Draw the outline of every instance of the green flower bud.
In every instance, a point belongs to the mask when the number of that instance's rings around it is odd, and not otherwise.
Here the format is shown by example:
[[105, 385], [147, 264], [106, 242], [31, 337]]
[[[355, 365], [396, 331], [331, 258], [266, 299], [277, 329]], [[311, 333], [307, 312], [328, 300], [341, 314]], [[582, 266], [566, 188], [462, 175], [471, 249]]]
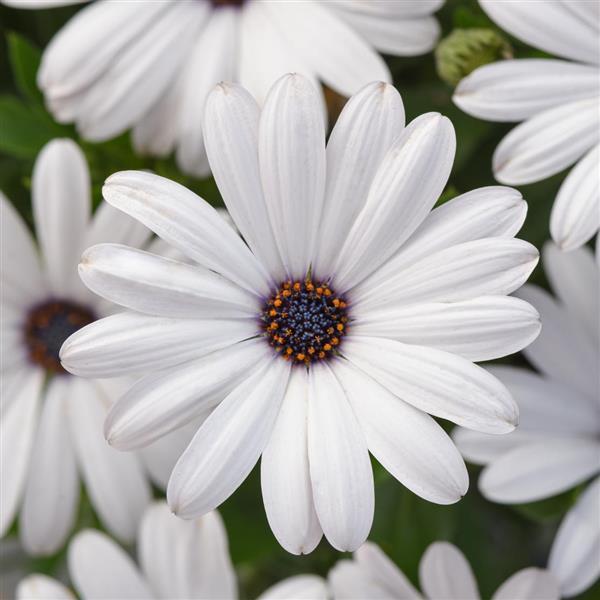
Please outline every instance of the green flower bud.
[[480, 66], [502, 59], [512, 58], [512, 49], [509, 43], [495, 30], [480, 28], [470, 28], [468, 29], [456, 29], [440, 42], [437, 47], [435, 53], [437, 72], [441, 79], [453, 86], [457, 85], [459, 81]]

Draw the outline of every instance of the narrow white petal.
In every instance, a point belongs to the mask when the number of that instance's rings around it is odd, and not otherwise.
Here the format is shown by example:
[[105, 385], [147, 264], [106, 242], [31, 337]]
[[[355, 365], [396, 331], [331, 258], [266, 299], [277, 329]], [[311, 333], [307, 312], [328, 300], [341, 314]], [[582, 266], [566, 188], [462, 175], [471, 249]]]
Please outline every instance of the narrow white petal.
[[60, 582], [47, 576], [39, 574], [34, 574], [28, 576], [20, 581], [16, 590], [16, 600], [75, 600], [74, 594]]
[[309, 80], [297, 74], [291, 74], [283, 77], [271, 88], [260, 117], [259, 132], [259, 162], [265, 201], [280, 254], [290, 278], [303, 278], [308, 270], [315, 249], [323, 205], [326, 165], [324, 124], [318, 95]]
[[2, 260], [0, 264], [0, 297], [2, 305], [3, 319], [6, 319], [6, 312], [9, 305], [22, 310], [24, 302], [33, 303], [41, 299], [46, 292], [46, 287], [40, 267], [37, 251], [31, 234], [15, 209], [5, 195], [0, 190], [0, 233]]
[[175, 466], [167, 487], [167, 500], [174, 513], [183, 518], [193, 518], [216, 508], [232, 494], [246, 478], [258, 460], [268, 441], [281, 405], [290, 371], [290, 364], [276, 357], [261, 367], [229, 394], [207, 419]]
[[599, 62], [597, 43], [597, 26], [591, 18], [588, 22], [579, 18], [569, 9], [568, 4], [545, 0], [542, 5], [521, 0], [517, 2], [506, 2], [502, 0], [480, 0], [480, 5], [497, 24], [524, 42], [547, 52], [575, 60], [595, 64]]
[[65, 342], [61, 350], [62, 365], [72, 373], [86, 377], [115, 377], [129, 373], [141, 373], [169, 367], [197, 358], [256, 335], [258, 331], [257, 323], [250, 319], [205, 319], [172, 319], [150, 316], [132, 312], [124, 312], [101, 319], [78, 331]]
[[549, 438], [518, 447], [494, 461], [484, 470], [479, 482], [480, 489], [486, 497], [496, 502], [511, 503], [531, 502], [546, 498], [565, 491], [584, 481], [594, 475], [600, 473], [600, 443], [591, 439], [563, 438]]
[[403, 344], [392, 339], [347, 337], [342, 348], [343, 355], [395, 395], [421, 410], [477, 431], [492, 433], [506, 433], [514, 429], [518, 421], [518, 407], [504, 386], [485, 370], [458, 356], [431, 348]]
[[413, 492], [429, 501], [441, 504], [455, 503], [465, 495], [468, 487], [468, 476], [464, 462], [452, 441], [439, 425], [427, 414], [413, 407], [394, 395], [358, 369], [344, 360], [334, 362], [333, 369], [343, 388], [364, 434], [370, 452], [390, 473]]
[[255, 316], [259, 312], [260, 304], [258, 298], [227, 279], [198, 265], [190, 265], [117, 244], [99, 244], [86, 250], [81, 259], [79, 270], [80, 277], [88, 288], [100, 296], [127, 308], [151, 315], [178, 318], [218, 318]]
[[194, 521], [184, 521], [173, 515], [165, 502], [161, 501], [151, 506], [146, 512], [141, 524], [138, 545], [139, 563], [152, 589], [162, 598], [205, 598], [229, 600], [238, 596], [234, 570], [229, 556], [227, 537], [223, 523], [217, 512], [211, 512]]
[[140, 221], [171, 245], [202, 265], [223, 275], [251, 292], [266, 295], [270, 290], [268, 279], [259, 263], [241, 239], [210, 205], [184, 187], [167, 179], [150, 173], [138, 171], [125, 171], [111, 175], [103, 187], [104, 198], [112, 205]]
[[88, 529], [77, 534], [73, 539], [68, 548], [68, 561], [69, 573], [75, 587], [82, 598], [118, 598], [122, 600], [138, 600], [142, 598], [151, 599], [155, 597], [148, 585], [139, 572], [131, 557], [106, 535], [94, 530]]
[[[178, 166], [186, 173], [206, 177], [206, 153], [203, 137], [203, 114], [207, 96], [218, 81], [229, 81], [235, 78], [234, 68], [238, 22], [238, 11], [232, 8], [228, 9], [210, 11], [210, 16], [187, 62], [181, 85], [178, 115], [178, 133], [176, 157]], [[207, 56], [212, 57], [208, 61]]]
[[[374, 177], [364, 208], [358, 216], [340, 252], [336, 267], [334, 280], [338, 289], [345, 290], [356, 285], [390, 258], [424, 220], [439, 197], [448, 179], [454, 158], [456, 141], [453, 126], [448, 119], [436, 113], [429, 113], [421, 116], [411, 122], [396, 140], [382, 161]], [[402, 224], [399, 231], [398, 223]]]
[[555, 577], [548, 571], [536, 568], [528, 568], [517, 572], [504, 582], [492, 596], [492, 600], [513, 600], [517, 598], [521, 600], [559, 600], [560, 596], [560, 592], [558, 583]]
[[[277, 284], [285, 279], [285, 273], [271, 226], [263, 193], [258, 160], [258, 129], [260, 110], [256, 102], [244, 88], [236, 84], [220, 83], [207, 98], [204, 123], [206, 148], [213, 173], [226, 206], [241, 234], [257, 257], [267, 269]], [[252, 2], [244, 12], [252, 11], [260, 4]]]
[[15, 397], [9, 409], [2, 407], [2, 418], [0, 424], [0, 536], [4, 536], [11, 525], [18, 508], [27, 476], [29, 460], [37, 427], [40, 396], [44, 377], [43, 371], [34, 369], [19, 390], [15, 392]]
[[421, 559], [419, 567], [419, 578], [422, 589], [429, 598], [443, 598], [447, 600], [478, 600], [480, 596], [475, 578], [468, 562], [460, 550], [455, 546], [447, 542], [435, 542], [427, 548]]
[[91, 208], [91, 185], [88, 167], [83, 153], [73, 141], [68, 139], [57, 139], [48, 143], [39, 154], [35, 163], [32, 176], [32, 203], [37, 235], [52, 291], [59, 297], [74, 293], [79, 294], [81, 286], [76, 274], [76, 266], [82, 251], [85, 231], [87, 227]]
[[519, 185], [537, 182], [559, 172], [573, 164], [599, 142], [600, 114], [597, 97], [573, 102], [549, 109], [520, 124], [504, 137], [496, 149], [493, 158], [494, 175], [499, 182], [511, 185]]
[[115, 403], [107, 417], [104, 430], [110, 444], [121, 450], [129, 450], [143, 447], [212, 409], [240, 383], [259, 363], [268, 359], [270, 349], [262, 339], [235, 344], [204, 357], [167, 370], [149, 374], [142, 378], [122, 397]]
[[102, 424], [111, 401], [97, 383], [78, 378], [73, 378], [68, 407], [69, 426], [74, 440], [79, 467], [90, 499], [103, 524], [113, 536], [124, 542], [131, 542], [135, 537], [139, 521], [145, 508], [150, 501], [150, 487], [144, 475], [139, 461], [134, 454], [121, 453], [108, 446], [102, 435]]
[[296, 554], [307, 554], [313, 551], [323, 535], [314, 507], [309, 469], [307, 439], [308, 377], [305, 369], [293, 369], [289, 379], [283, 402], [269, 441], [263, 453], [261, 461], [261, 483], [263, 499], [269, 524], [279, 543], [289, 552]]
[[317, 514], [325, 536], [333, 547], [341, 551], [354, 551], [366, 540], [371, 528], [374, 510], [374, 491], [372, 470], [365, 438], [342, 387], [328, 365], [313, 365], [309, 372], [308, 411], [308, 450], [313, 497]]
[[318, 244], [313, 263], [313, 271], [318, 279], [330, 278], [339, 253], [356, 217], [365, 205], [373, 178], [381, 162], [397, 136], [402, 132], [405, 120], [404, 109], [400, 95], [393, 86], [377, 81], [366, 86], [347, 102], [338, 119], [327, 144], [327, 177], [323, 215], [320, 223]]
[[532, 285], [526, 285], [518, 292], [518, 296], [533, 305], [539, 312], [542, 322], [542, 331], [538, 337], [524, 352], [529, 361], [542, 372], [592, 397], [599, 397], [599, 382], [597, 376], [597, 354], [591, 337], [581, 330], [579, 322], [543, 289]]
[[257, 600], [328, 600], [329, 596], [329, 592], [327, 584], [321, 577], [314, 575], [297, 575], [288, 578], [270, 587], [257, 598]]
[[151, 233], [147, 228], [138, 221], [118, 210], [106, 202], [102, 202], [95, 211], [90, 225], [86, 231], [83, 244], [83, 248], [87, 248], [96, 244], [103, 243], [116, 243], [136, 247], [140, 247], [149, 240]]
[[600, 551], [600, 530], [597, 526], [598, 507], [600, 503], [600, 478], [597, 478], [579, 498], [576, 504], [567, 514], [560, 526], [551, 550], [549, 560], [549, 568], [559, 580], [562, 594], [568, 598], [582, 592], [600, 577], [600, 565], [598, 558]]
[[472, 299], [481, 296], [508, 295], [523, 285], [537, 264], [539, 257], [537, 249], [529, 243], [522, 240], [509, 238], [487, 238], [455, 245], [438, 251], [405, 267], [393, 268], [391, 262], [365, 281], [352, 292], [350, 299], [354, 303], [356, 315], [365, 314], [369, 311], [401, 304], [405, 305], [424, 302], [454, 302]]
[[598, 70], [592, 66], [551, 59], [519, 59], [501, 61], [486, 65], [478, 69], [460, 81], [453, 97], [454, 103], [465, 112], [479, 118], [494, 121], [516, 122], [530, 118], [547, 109], [575, 101], [598, 96]]
[[553, 239], [563, 250], [569, 251], [582, 245], [590, 239], [600, 229], [600, 185], [598, 175], [598, 165], [600, 161], [600, 146], [595, 146], [574, 168], [561, 186], [553, 206], [550, 221], [550, 231]]
[[430, 346], [456, 354], [475, 362], [495, 359], [518, 351], [532, 342], [539, 334], [541, 326], [538, 313], [531, 305], [516, 298], [501, 296], [490, 296], [452, 303], [432, 303], [414, 304], [366, 312], [363, 317], [358, 317], [351, 325], [352, 334], [394, 339], [409, 344]]
[[338, 0], [337, 4], [344, 10], [355, 12], [361, 14], [368, 14], [382, 16], [411, 18], [423, 16], [431, 14], [443, 6], [444, 0], [404, 0], [401, 2], [391, 2], [388, 0], [371, 0], [368, 2], [356, 2], [356, 0]]
[[271, 16], [288, 38], [294, 49], [309, 68], [313, 71], [330, 87], [344, 96], [350, 96], [371, 81], [390, 81], [391, 77], [388, 69], [383, 60], [369, 45], [364, 39], [323, 4], [312, 0], [306, 0], [302, 3], [286, 2], [267, 3]]
[[20, 535], [24, 546], [28, 553], [36, 555], [46, 555], [53, 554], [63, 546], [75, 520], [79, 498], [79, 481], [74, 450], [70, 434], [65, 428], [69, 407], [69, 396], [73, 393], [72, 378], [65, 376], [55, 376], [49, 384], [43, 399], [43, 405], [30, 460], [22, 510], [20, 514]]
[[328, 582], [331, 589], [332, 595], [336, 600], [356, 600], [364, 598], [377, 598], [377, 600], [400, 600], [401, 597], [395, 591], [391, 591], [370, 577], [368, 572], [354, 561], [343, 559], [337, 562], [328, 574]]
[[549, 241], [543, 248], [543, 258], [545, 270], [553, 289], [572, 316], [579, 322], [586, 333], [597, 337], [599, 329], [598, 322], [600, 311], [600, 275], [591, 250], [586, 247], [567, 252], [562, 251]]

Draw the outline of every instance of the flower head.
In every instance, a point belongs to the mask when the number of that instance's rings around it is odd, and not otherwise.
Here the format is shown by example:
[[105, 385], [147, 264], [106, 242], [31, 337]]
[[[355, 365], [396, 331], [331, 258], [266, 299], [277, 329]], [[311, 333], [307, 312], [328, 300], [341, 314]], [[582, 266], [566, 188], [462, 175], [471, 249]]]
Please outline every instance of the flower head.
[[421, 497], [443, 504], [455, 502], [466, 492], [468, 481], [465, 465], [447, 435], [428, 413], [486, 432], [503, 433], [513, 430], [519, 411], [504, 386], [471, 361], [499, 357], [527, 345], [539, 332], [538, 315], [525, 301], [505, 297], [525, 281], [539, 258], [534, 247], [514, 238], [525, 217], [525, 202], [510, 188], [485, 188], [460, 196], [432, 211], [450, 173], [455, 147], [452, 123], [438, 114], [424, 114], [405, 127], [403, 106], [397, 90], [385, 83], [371, 83], [349, 100], [326, 145], [317, 91], [305, 77], [287, 74], [271, 89], [262, 112], [249, 93], [237, 85], [221, 84], [209, 96], [205, 120], [206, 146], [217, 183], [241, 237], [222, 221], [208, 204], [178, 184], [145, 172], [123, 172], [110, 176], [103, 191], [108, 202], [139, 220], [198, 264], [187, 265], [119, 245], [97, 245], [85, 251], [80, 268], [82, 280], [95, 292], [132, 310], [97, 322], [75, 333], [62, 347], [62, 363], [74, 373], [104, 377], [122, 373], [125, 357], [156, 371], [138, 381], [111, 409], [104, 430], [111, 445], [125, 450], [140, 448], [196, 417], [205, 421], [174, 469], [168, 487], [168, 502], [176, 513], [188, 519], [217, 507], [238, 487], [261, 457], [262, 492], [270, 525], [284, 547], [294, 553], [310, 552], [324, 534], [337, 549], [355, 549], [367, 538], [373, 515], [373, 479], [368, 450], [398, 479]]

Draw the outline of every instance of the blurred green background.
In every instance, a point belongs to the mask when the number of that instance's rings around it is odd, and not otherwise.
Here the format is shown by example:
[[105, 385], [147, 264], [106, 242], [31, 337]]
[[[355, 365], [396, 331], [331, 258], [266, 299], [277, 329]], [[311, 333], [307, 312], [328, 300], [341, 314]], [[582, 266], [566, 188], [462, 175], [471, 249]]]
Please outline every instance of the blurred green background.
[[[378, 465], [374, 464], [376, 488], [375, 522], [370, 538], [381, 546], [416, 584], [419, 559], [425, 549], [434, 540], [449, 540], [456, 544], [470, 561], [485, 599], [511, 574], [527, 566], [545, 566], [549, 549], [562, 515], [576, 499], [579, 489], [549, 500], [510, 508], [485, 501], [477, 490], [478, 469], [470, 466], [471, 486], [468, 495], [456, 505], [445, 507], [427, 503], [407, 490]], [[36, 154], [50, 138], [67, 136], [76, 139], [83, 148], [91, 168], [95, 203], [99, 202], [102, 181], [113, 172], [124, 169], [148, 168], [186, 185], [216, 206], [223, 205], [213, 179], [202, 181], [183, 176], [172, 161], [136, 157], [131, 150], [128, 133], [105, 144], [82, 143], [72, 127], [56, 124], [45, 110], [40, 93], [35, 86], [35, 74], [41, 50], [79, 8], [75, 7], [35, 11], [20, 11], [0, 6], [1, 41], [0, 57], [0, 187], [31, 225], [30, 176]], [[457, 131], [457, 154], [453, 171], [442, 201], [480, 186], [495, 185], [490, 165], [494, 148], [513, 125], [489, 123], [465, 115], [451, 103], [453, 89], [437, 75], [434, 53], [414, 58], [386, 57], [397, 87], [401, 93], [409, 120], [427, 111], [438, 111], [450, 117]], [[233, 559], [238, 569], [242, 598], [253, 598], [270, 585], [290, 575], [313, 572], [324, 575], [341, 556], [325, 541], [308, 557], [296, 557], [283, 551], [270, 532], [262, 504], [258, 468], [221, 509], [228, 529]], [[528, 218], [520, 235], [540, 248], [549, 237], [548, 225], [551, 206], [566, 172], [540, 183], [519, 188], [529, 204]], [[448, 0], [438, 14], [444, 38], [456, 28], [486, 27], [498, 31], [473, 0]], [[30, 559], [2, 550], [0, 572], [14, 568], [56, 575], [64, 572], [64, 554], [47, 559]], [[502, 33], [512, 46], [515, 57], [543, 55]], [[80, 509], [80, 526], [99, 526], [85, 498]], [[579, 597], [588, 599], [600, 598], [600, 583]], [[541, 265], [531, 278], [536, 284], [547, 285]], [[333, 114], [339, 110], [342, 100], [328, 93]], [[502, 362], [525, 363], [518, 355]]]

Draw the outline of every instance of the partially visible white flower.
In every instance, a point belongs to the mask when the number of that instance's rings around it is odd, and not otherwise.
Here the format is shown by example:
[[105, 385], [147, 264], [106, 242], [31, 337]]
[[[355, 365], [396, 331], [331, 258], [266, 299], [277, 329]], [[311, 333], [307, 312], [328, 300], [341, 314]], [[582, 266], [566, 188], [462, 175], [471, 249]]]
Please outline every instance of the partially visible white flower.
[[231, 495], [261, 458], [262, 491], [269, 523], [281, 544], [294, 554], [312, 552], [323, 534], [337, 549], [354, 550], [366, 539], [373, 519], [374, 489], [369, 451], [401, 482], [424, 499], [441, 504], [455, 503], [466, 493], [469, 478], [461, 456], [431, 414], [492, 434], [512, 431], [519, 411], [506, 389], [473, 362], [511, 354], [531, 342], [539, 334], [539, 315], [528, 303], [506, 296], [525, 281], [539, 260], [536, 248], [514, 237], [525, 218], [526, 205], [518, 191], [500, 187], [477, 189], [431, 210], [445, 186], [456, 150], [451, 121], [436, 113], [424, 114], [405, 127], [402, 100], [392, 85], [371, 83], [348, 101], [326, 145], [318, 95], [308, 79], [287, 74], [274, 85], [262, 111], [246, 90], [234, 84], [220, 84], [207, 100], [206, 143], [216, 181], [241, 237], [203, 200], [178, 184], [143, 171], [114, 173], [103, 187], [108, 202], [141, 221], [198, 263], [190, 266], [115, 244], [100, 244], [85, 251], [80, 268], [81, 277], [91, 290], [132, 310], [97, 322], [69, 337], [60, 354], [65, 367], [84, 377], [109, 377], [144, 366], [153, 373], [140, 379], [111, 409], [104, 428], [110, 444], [125, 451], [141, 448], [195, 418], [203, 423], [173, 470], [166, 495], [175, 513], [189, 519], [216, 507]]
[[[173, 516], [164, 502], [157, 502], [146, 510], [140, 525], [137, 540], [137, 552], [138, 566], [127, 553], [108, 536], [96, 530], [85, 530], [77, 534], [68, 546], [68, 567], [71, 583], [82, 600], [101, 599], [138, 599], [161, 598], [169, 600], [235, 600], [237, 596], [237, 585], [235, 573], [229, 554], [227, 536], [222, 520], [217, 512], [211, 512], [193, 521], [182, 521]], [[65, 585], [44, 575], [34, 574], [22, 580], [17, 588], [16, 600], [71, 600], [76, 597]]]
[[[83, 138], [101, 142], [133, 127], [133, 142], [138, 151], [162, 156], [175, 150], [180, 169], [202, 177], [210, 173], [202, 136], [203, 105], [210, 90], [220, 81], [240, 81], [261, 103], [271, 85], [284, 73], [294, 71], [307, 75], [318, 88], [319, 80], [346, 97], [373, 80], [392, 81], [389, 70], [377, 51], [399, 56], [424, 54], [434, 48], [440, 28], [432, 14], [443, 4], [443, 0], [378, 1], [346, 0], [327, 2], [308, 0], [297, 2], [262, 0], [142, 0], [133, 2], [97, 1], [82, 9], [51, 41], [44, 53], [37, 79], [50, 111], [59, 122], [74, 122]], [[22, 0], [0, 0], [24, 8], [39, 8], [42, 2]]]
[[[376, 544], [367, 541], [354, 554], [352, 560], [341, 560], [331, 569], [326, 580], [315, 575], [303, 575], [289, 578], [273, 586], [260, 596], [258, 600], [366, 600], [418, 600], [424, 598], [432, 600], [479, 600], [480, 596], [476, 580], [468, 561], [457, 547], [447, 542], [435, 542], [428, 547], [421, 559], [419, 570], [419, 577], [422, 595], [412, 584], [404, 574], [383, 552]], [[536, 568], [526, 568], [516, 573], [503, 583], [493, 595], [491, 600], [559, 600], [558, 584], [552, 574], [545, 570]]]
[[[20, 533], [25, 548], [32, 554], [51, 554], [61, 547], [75, 521], [82, 479], [92, 504], [106, 528], [121, 540], [132, 541], [142, 511], [150, 500], [150, 488], [141, 461], [134, 455], [124, 455], [108, 447], [102, 433], [105, 415], [113, 400], [125, 391], [127, 382], [123, 380], [86, 380], [72, 376], [61, 367], [58, 354], [62, 342], [80, 327], [115, 310], [113, 306], [90, 293], [78, 279], [77, 266], [82, 250], [90, 244], [105, 241], [121, 242], [139, 246], [148, 242], [150, 231], [104, 202], [91, 217], [91, 192], [88, 168], [82, 152], [73, 141], [53, 140], [43, 148], [36, 160], [32, 178], [32, 200], [37, 244], [10, 202], [0, 192], [1, 245], [0, 334], [1, 397], [0, 432], [0, 535], [4, 536], [20, 509]], [[142, 458], [156, 483], [165, 487], [167, 475], [190, 437], [169, 436], [142, 452]], [[152, 241], [151, 246], [161, 252], [166, 249]]]
[[597, 232], [600, 225], [600, 120], [600, 2], [584, 0], [571, 0], [564, 2], [553, 0], [530, 1], [526, 0], [480, 0], [481, 6], [496, 23], [518, 38], [535, 47], [560, 57], [556, 59], [542, 58], [507, 60], [483, 66], [461, 81], [454, 94], [454, 102], [468, 114], [491, 121], [524, 122], [511, 131], [497, 147], [493, 160], [494, 173], [498, 181], [511, 185], [529, 184], [546, 178], [577, 164], [561, 186], [551, 214], [550, 229], [554, 241], [565, 251], [580, 247]]
[[598, 267], [588, 247], [564, 254], [550, 242], [543, 251], [546, 272], [557, 295], [557, 300], [538, 286], [526, 285], [517, 293], [539, 309], [543, 326], [541, 336], [523, 352], [540, 374], [525, 369], [507, 366], [489, 368], [512, 392], [520, 407], [520, 424], [516, 432], [500, 437], [459, 429], [455, 431], [454, 438], [466, 459], [485, 466], [479, 481], [481, 492], [491, 500], [504, 503], [532, 502], [556, 495], [596, 477], [570, 510], [561, 525], [550, 554], [549, 567], [559, 578], [563, 596], [574, 596], [589, 587], [600, 575], [600, 451], [600, 398], [598, 368], [600, 363], [599, 296], [600, 281]]

